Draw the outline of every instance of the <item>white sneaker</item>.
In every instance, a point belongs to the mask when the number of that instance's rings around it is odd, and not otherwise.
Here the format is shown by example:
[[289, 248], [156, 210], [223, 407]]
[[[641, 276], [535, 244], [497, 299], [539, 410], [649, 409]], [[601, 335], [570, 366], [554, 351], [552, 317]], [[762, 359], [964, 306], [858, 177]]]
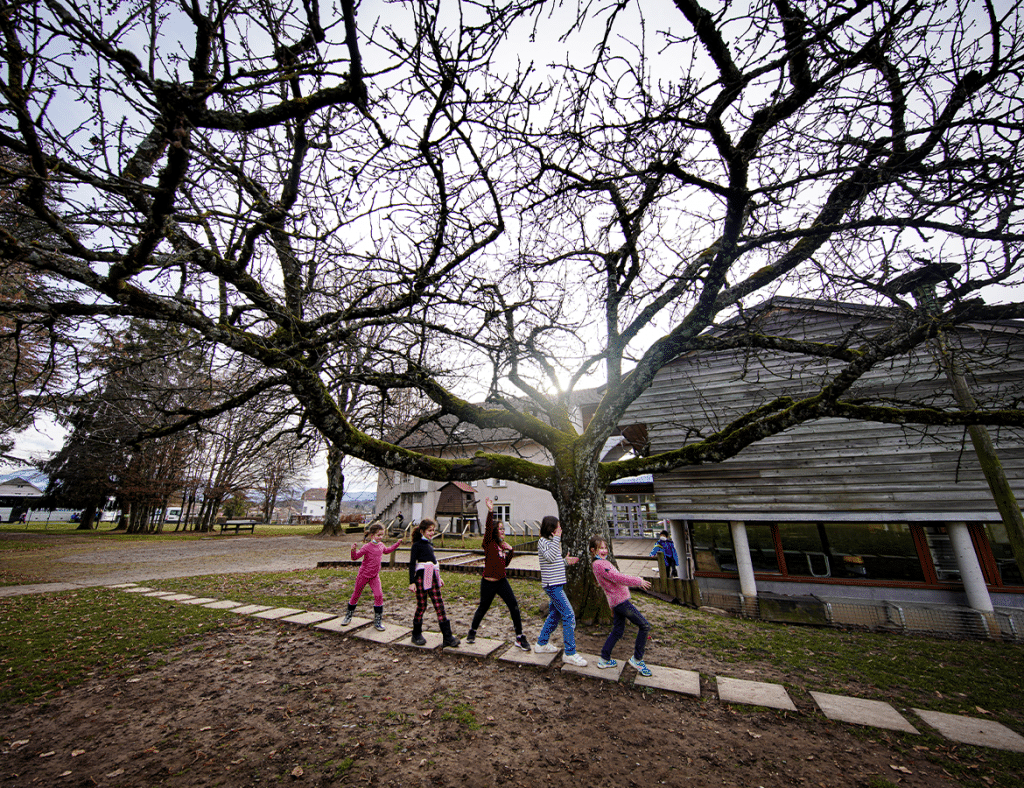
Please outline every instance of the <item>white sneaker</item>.
[[565, 663], [581, 667], [587, 666], [587, 660], [582, 657], [578, 654], [567, 655], [563, 654], [562, 660]]
[[557, 653], [560, 649], [556, 646], [550, 643], [542, 644], [534, 644], [534, 653]]

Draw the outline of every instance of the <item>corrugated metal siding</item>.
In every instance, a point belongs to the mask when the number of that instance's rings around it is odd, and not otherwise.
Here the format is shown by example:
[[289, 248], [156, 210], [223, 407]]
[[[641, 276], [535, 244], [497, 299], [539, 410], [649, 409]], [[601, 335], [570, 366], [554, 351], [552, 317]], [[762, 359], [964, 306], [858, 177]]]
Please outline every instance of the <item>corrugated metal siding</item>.
[[[721, 464], [688, 467], [655, 477], [658, 516], [685, 519], [785, 519], [834, 518], [838, 519], [987, 520], [999, 519], [967, 433], [962, 429], [919, 428], [829, 419], [801, 426], [746, 448], [740, 455]], [[653, 454], [699, 441], [754, 408], [782, 395], [798, 397], [813, 392], [829, 368], [821, 362], [778, 353], [736, 351], [681, 358], [661, 371], [651, 388], [633, 404], [624, 422], [647, 424]], [[964, 330], [950, 340], [964, 361], [972, 391], [979, 402], [1024, 395], [1024, 343], [1019, 332], [1002, 328], [991, 333]], [[867, 374], [845, 398], [867, 398], [876, 403], [914, 401], [949, 407], [954, 405], [947, 378], [925, 350], [915, 358], [894, 361]], [[880, 326], [864, 324], [862, 318], [816, 312], [779, 312], [762, 326], [762, 331], [825, 341], [851, 329], [870, 333]], [[1018, 430], [990, 430], [1005, 470], [1018, 496], [1024, 500], [1024, 438]]]

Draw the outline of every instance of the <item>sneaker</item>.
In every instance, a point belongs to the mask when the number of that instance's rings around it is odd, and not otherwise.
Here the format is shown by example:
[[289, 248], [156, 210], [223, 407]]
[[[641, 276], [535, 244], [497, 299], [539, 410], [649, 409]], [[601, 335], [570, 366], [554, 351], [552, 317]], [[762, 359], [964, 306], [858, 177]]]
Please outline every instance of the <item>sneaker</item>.
[[544, 644], [538, 644], [534, 645], [533, 649], [535, 653], [555, 653], [559, 651], [559, 648], [549, 643]]
[[598, 659], [597, 667], [603, 669], [616, 667], [618, 662], [614, 659]]
[[634, 657], [630, 657], [629, 664], [636, 669], [641, 676], [648, 677], [652, 675], [652, 673], [643, 660], [638, 660]]
[[528, 652], [532, 649], [525, 635], [516, 635], [515, 642], [515, 646], [524, 651]]
[[465, 638], [465, 642], [468, 644], [472, 644], [476, 642], [475, 641], [476, 634], [475, 630], [469, 630]]
[[578, 654], [566, 655], [564, 653], [562, 659], [564, 663], [574, 665], [579, 667], [583, 667], [587, 665], [587, 661]]

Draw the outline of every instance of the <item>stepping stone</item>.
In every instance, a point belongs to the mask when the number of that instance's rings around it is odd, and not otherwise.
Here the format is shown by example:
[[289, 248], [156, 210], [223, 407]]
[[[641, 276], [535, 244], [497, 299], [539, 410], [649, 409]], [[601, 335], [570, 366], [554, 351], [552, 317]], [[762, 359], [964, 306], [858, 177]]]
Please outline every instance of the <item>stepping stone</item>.
[[459, 647], [453, 648], [447, 648], [446, 651], [457, 654], [480, 657], [487, 657], [503, 646], [505, 641], [481, 637], [477, 637], [473, 644], [467, 643], [465, 639], [461, 639]]
[[130, 583], [124, 583], [109, 585], [105, 587], [115, 589], [128, 589], [133, 587], [137, 584], [128, 582]]
[[348, 625], [343, 624], [343, 617], [338, 617], [315, 624], [313, 628], [340, 633], [352, 632], [367, 624], [371, 623], [372, 619], [360, 617], [353, 617], [351, 621]]
[[637, 673], [634, 680], [634, 685], [649, 687], [671, 692], [699, 697], [701, 693], [699, 672], [656, 665], [648, 664], [648, 668], [652, 671], [652, 676], [646, 678]]
[[141, 586], [127, 586], [123, 589], [129, 593], [135, 593], [144, 594], [152, 592], [156, 592], [158, 590], [149, 587]]
[[194, 598], [182, 600], [178, 600], [181, 604], [196, 605], [205, 605], [205, 604], [217, 601], [216, 598], [206, 597], [194, 597]]
[[240, 607], [243, 603], [229, 600], [219, 600], [214, 602], [208, 603], [202, 606], [212, 609], [230, 609]]
[[242, 614], [253, 614], [265, 611], [270, 610], [271, 606], [266, 605], [248, 604], [236, 608], [232, 608], [231, 612]]
[[601, 669], [596, 666], [601, 655], [593, 655], [581, 652], [576, 652], [587, 661], [587, 665], [582, 667], [562, 662], [561, 671], [597, 679], [619, 681], [625, 662], [618, 659], [615, 667]]
[[1016, 752], [1024, 752], [1024, 739], [1012, 730], [998, 722], [952, 714], [930, 711], [915, 708], [912, 710], [928, 724], [935, 728], [947, 738], [963, 743]]
[[[167, 601], [183, 602], [197, 598], [193, 595], [179, 593], [177, 594], [173, 594], [166, 596], [160, 598]], [[208, 599], [205, 601], [213, 601], [212, 599]]]
[[299, 614], [286, 617], [280, 620], [291, 623], [310, 625], [337, 617], [335, 613], [329, 613], [312, 611], [308, 611]]
[[[373, 643], [391, 643], [409, 634], [413, 631], [412, 627], [395, 624], [384, 623], [384, 632], [374, 626], [368, 626], [352, 633], [352, 637]], [[423, 636], [427, 641], [428, 646], [430, 643], [430, 632], [424, 632]], [[440, 643], [441, 634], [437, 633], [437, 643]], [[412, 637], [408, 645], [413, 646]]]
[[559, 652], [551, 653], [543, 653], [539, 654], [532, 651], [525, 652], [513, 646], [501, 655], [498, 659], [505, 662], [542, 667], [549, 667], [555, 659], [560, 657]]
[[782, 685], [721, 677], [716, 677], [719, 699], [723, 702], [750, 705], [754, 705], [793, 711], [797, 711], [795, 706]]
[[270, 608], [254, 614], [258, 618], [274, 620], [304, 612], [300, 609], [281, 607], [276, 608]]
[[164, 591], [149, 591], [141, 595], [148, 597], [162, 598], [174, 595], [176, 592]]
[[889, 704], [882, 701], [862, 699], [811, 691], [810, 694], [824, 715], [831, 720], [906, 732], [916, 734], [920, 733]]
[[[426, 642], [423, 646], [413, 644], [410, 636], [397, 641], [396, 645], [404, 646], [422, 650], [434, 650], [441, 646], [443, 638], [442, 634], [438, 632], [423, 631], [422, 635]], [[370, 631], [380, 635], [386, 634], [378, 632], [371, 628]], [[361, 636], [361, 632], [360, 634], [356, 636]]]

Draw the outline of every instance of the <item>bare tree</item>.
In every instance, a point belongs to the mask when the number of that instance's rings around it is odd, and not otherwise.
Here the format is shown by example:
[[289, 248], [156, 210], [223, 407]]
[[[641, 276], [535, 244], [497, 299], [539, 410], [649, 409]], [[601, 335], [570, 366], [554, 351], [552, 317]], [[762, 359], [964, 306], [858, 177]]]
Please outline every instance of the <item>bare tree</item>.
[[[4, 236], [4, 255], [65, 282], [79, 295], [45, 304], [47, 314], [96, 318], [125, 315], [189, 327], [212, 343], [256, 361], [301, 404], [305, 415], [338, 452], [427, 479], [508, 478], [548, 490], [556, 499], [570, 549], [581, 552], [607, 483], [623, 475], [722, 460], [795, 425], [827, 416], [929, 425], [1024, 424], [1017, 402], [986, 402], [971, 410], [922, 403], [858, 400], [849, 394], [865, 372], [969, 321], [1022, 317], [1011, 287], [1021, 284], [1021, 71], [1024, 42], [1018, 8], [958, 1], [723, 4], [713, 13], [691, 0], [651, 9], [645, 4], [585, 4], [576, 16], [556, 3], [466, 3], [456, 13], [426, 4], [389, 5], [386, 23], [343, 0], [336, 18], [322, 18], [317, 4], [237, 4], [221, 9], [150, 2], [104, 27], [90, 4], [51, 2], [16, 5], [0, 19], [8, 77], [2, 89], [13, 120], [0, 129], [0, 143], [26, 161], [21, 205], [52, 229], [55, 241], [33, 245]], [[668, 454], [601, 464], [599, 450], [661, 367], [681, 354], [738, 348], [826, 360], [818, 389], [794, 401], [778, 399]], [[449, 461], [403, 448], [354, 423], [323, 379], [331, 353], [371, 327], [407, 330], [402, 360], [385, 344], [370, 368], [343, 374], [382, 393], [416, 388], [436, 403], [436, 416], [512, 432], [545, 448], [550, 463], [488, 453]], [[765, 334], [742, 320], [745, 308], [779, 292], [889, 306], [887, 331], [851, 333], [827, 344]], [[962, 264], [926, 314], [890, 285], [917, 257]], [[571, 393], [593, 379], [606, 386], [588, 424], [573, 420]], [[488, 405], [473, 406], [455, 371], [487, 380]], [[531, 40], [559, 65], [547, 69], [525, 61]], [[93, 218], [92, 235], [68, 230], [72, 216]], [[577, 602], [587, 595], [585, 572], [570, 576]], [[728, 333], [708, 330], [740, 315]], [[85, 107], [69, 118], [59, 107]]]

